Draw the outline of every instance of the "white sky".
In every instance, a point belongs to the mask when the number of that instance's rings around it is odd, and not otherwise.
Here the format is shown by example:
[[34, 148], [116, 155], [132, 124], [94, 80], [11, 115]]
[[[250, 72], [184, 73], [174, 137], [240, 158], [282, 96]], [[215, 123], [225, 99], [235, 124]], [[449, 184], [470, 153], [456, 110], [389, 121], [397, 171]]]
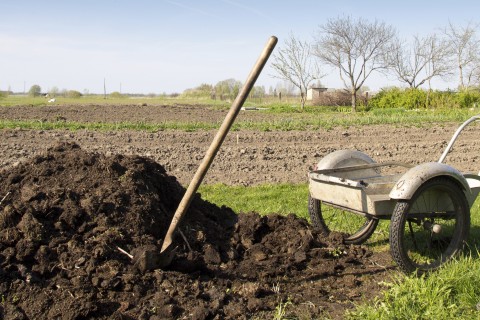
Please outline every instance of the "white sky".
[[[92, 0], [76, 1], [70, 0], [12, 1], [2, 0], [0, 4], [0, 91], [9, 88], [18, 93], [34, 84], [40, 85], [45, 92], [53, 87], [98, 93], [103, 92], [103, 79], [106, 78], [107, 92], [120, 91], [131, 93], [167, 93], [178, 92], [206, 83], [214, 84], [229, 77], [244, 81], [269, 37], [275, 34], [279, 39], [278, 47], [282, 45], [282, 39], [292, 33], [297, 37], [310, 42], [319, 26], [328, 19], [344, 15], [382, 21], [395, 27], [404, 38], [436, 32], [450, 22], [458, 26], [479, 22], [480, 0], [466, 0], [449, 1], [411, 0], [398, 1], [350, 0], [327, 1], [317, 0], [276, 1], [246, 0], [162, 0], [156, 1]], [[377, 76], [367, 80], [367, 85], [374, 90], [399, 83], [393, 79]], [[273, 72], [268, 65], [256, 85], [273, 86], [280, 81], [272, 77]], [[341, 88], [342, 84], [336, 71], [328, 70], [331, 75], [321, 80], [325, 86]], [[437, 88], [456, 87], [456, 77], [450, 83], [436, 82]]]

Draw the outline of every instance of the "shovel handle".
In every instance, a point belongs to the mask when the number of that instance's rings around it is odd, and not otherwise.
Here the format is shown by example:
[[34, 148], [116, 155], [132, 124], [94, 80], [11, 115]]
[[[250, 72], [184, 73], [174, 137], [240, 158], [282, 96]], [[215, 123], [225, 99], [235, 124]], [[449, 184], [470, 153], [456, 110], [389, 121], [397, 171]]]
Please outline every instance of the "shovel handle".
[[231, 127], [242, 106], [249, 94], [273, 50], [278, 40], [274, 35], [268, 41], [260, 56], [249, 75], [245, 83], [233, 103], [230, 109], [212, 142], [188, 187], [173, 217], [170, 225], [162, 244], [161, 253], [165, 251], [172, 243], [174, 234], [178, 225], [188, 209], [192, 201], [195, 194], [219, 149]]

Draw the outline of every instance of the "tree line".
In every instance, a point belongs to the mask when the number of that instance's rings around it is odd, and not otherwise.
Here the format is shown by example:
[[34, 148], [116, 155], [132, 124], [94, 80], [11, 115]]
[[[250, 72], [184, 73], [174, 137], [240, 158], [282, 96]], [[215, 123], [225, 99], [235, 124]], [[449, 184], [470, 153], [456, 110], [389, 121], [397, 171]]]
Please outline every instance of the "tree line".
[[[186, 89], [182, 94], [183, 97], [198, 98], [209, 98], [213, 100], [233, 100], [238, 94], [242, 86], [242, 82], [232, 78], [217, 82], [217, 84], [213, 85], [204, 83], [192, 89]], [[250, 98], [263, 98], [267, 93], [264, 86], [254, 86], [250, 93]]]
[[325, 76], [323, 69], [329, 67], [335, 69], [351, 97], [352, 110], [356, 111], [358, 91], [365, 85], [370, 75], [376, 72], [392, 75], [401, 83], [412, 89], [416, 89], [425, 84], [431, 92], [431, 81], [435, 78], [450, 79], [453, 75], [458, 75], [458, 91], [467, 91], [480, 86], [480, 41], [477, 36], [478, 25], [470, 23], [464, 26], [456, 26], [451, 23], [437, 32], [423, 37], [415, 36], [410, 39], [401, 39], [394, 27], [378, 20], [371, 21], [361, 18], [355, 19], [349, 16], [328, 19], [325, 24], [320, 25], [313, 42], [302, 41], [292, 34], [284, 41], [283, 45], [273, 56], [272, 66], [276, 77], [292, 83], [300, 92], [302, 109], [305, 102], [307, 91], [313, 82], [318, 81]]
[[47, 95], [51, 97], [61, 96], [65, 97], [74, 98], [80, 98], [83, 94], [80, 92], [76, 90], [70, 90], [64, 89], [60, 90], [56, 87], [52, 87], [47, 93], [42, 93], [42, 89], [40, 85], [36, 84], [35, 84], [30, 87], [30, 88], [28, 92], [28, 96], [33, 97], [37, 97], [43, 95]]

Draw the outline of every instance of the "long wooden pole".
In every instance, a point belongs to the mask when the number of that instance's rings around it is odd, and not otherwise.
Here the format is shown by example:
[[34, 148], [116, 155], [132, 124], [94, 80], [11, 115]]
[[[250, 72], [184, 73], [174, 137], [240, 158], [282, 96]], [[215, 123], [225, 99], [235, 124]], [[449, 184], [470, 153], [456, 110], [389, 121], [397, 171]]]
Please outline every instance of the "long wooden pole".
[[234, 101], [220, 128], [206, 153], [206, 154], [190, 183], [174, 215], [162, 245], [161, 254], [171, 246], [176, 229], [178, 225], [188, 209], [195, 194], [198, 189], [211, 164], [233, 123], [254, 84], [261, 72], [273, 50], [278, 40], [274, 35], [268, 41], [264, 49], [249, 75], [244, 85]]

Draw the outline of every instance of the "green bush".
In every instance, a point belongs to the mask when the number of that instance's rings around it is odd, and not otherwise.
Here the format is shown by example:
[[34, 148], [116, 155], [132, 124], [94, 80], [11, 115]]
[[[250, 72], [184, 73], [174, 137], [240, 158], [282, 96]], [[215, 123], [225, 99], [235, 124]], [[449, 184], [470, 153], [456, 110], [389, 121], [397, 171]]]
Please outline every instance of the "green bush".
[[403, 107], [407, 109], [418, 109], [425, 108], [426, 106], [427, 96], [427, 92], [423, 90], [419, 89], [405, 89], [403, 96], [402, 94], [403, 98], [401, 101], [401, 105], [398, 107]]
[[66, 92], [66, 97], [69, 98], [78, 98], [82, 97], [82, 94], [78, 91], [74, 90], [70, 90]]
[[472, 107], [476, 105], [480, 102], [480, 92], [476, 91], [463, 91], [456, 94], [458, 103], [461, 108], [468, 108]]
[[38, 85], [32, 85], [28, 92], [28, 95], [31, 97], [35, 97], [40, 96], [41, 92], [41, 87]]
[[186, 89], [181, 95], [182, 98], [192, 98], [205, 99], [209, 99], [212, 97], [213, 93], [213, 86], [208, 84], [201, 84], [201, 85], [195, 88], [191, 89]]
[[400, 107], [399, 102], [402, 94], [402, 90], [396, 87], [388, 89], [383, 89], [372, 98], [370, 100], [368, 105], [372, 108], [382, 108], [382, 109], [386, 108], [390, 109], [391, 108], [396, 108]]
[[480, 92], [476, 91], [453, 92], [451, 91], [429, 91], [421, 89], [414, 89], [410, 88], [406, 89], [402, 89], [396, 87], [382, 90], [369, 101], [369, 107], [373, 109], [385, 109], [400, 108], [408, 110], [429, 108], [440, 109], [469, 108], [479, 104], [480, 102]]
[[429, 107], [435, 108], [438, 109], [448, 109], [459, 108], [459, 106], [457, 100], [457, 93], [450, 91], [430, 91], [428, 98], [429, 99], [428, 103]]
[[112, 98], [124, 98], [124, 94], [123, 96], [120, 92], [115, 91], [111, 93], [108, 95]]

